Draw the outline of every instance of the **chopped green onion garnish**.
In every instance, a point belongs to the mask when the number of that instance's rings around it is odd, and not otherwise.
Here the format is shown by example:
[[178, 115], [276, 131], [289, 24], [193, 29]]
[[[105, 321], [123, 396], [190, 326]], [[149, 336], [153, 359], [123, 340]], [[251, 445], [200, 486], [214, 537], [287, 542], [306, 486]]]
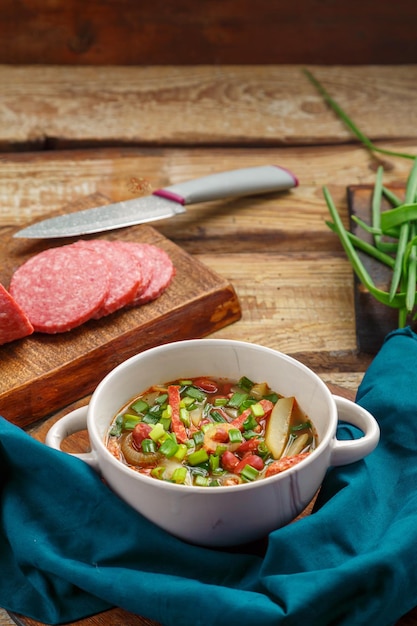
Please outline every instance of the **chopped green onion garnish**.
[[160, 438], [166, 434], [166, 432], [162, 424], [159, 422], [154, 426], [149, 434], [149, 436], [153, 441], [157, 442]]
[[235, 428], [231, 428], [228, 433], [229, 435], [229, 441], [232, 443], [238, 443], [243, 441], [243, 437], [242, 434], [239, 429]]
[[238, 410], [242, 412], [253, 405], [257, 403], [257, 400], [253, 398], [248, 397], [244, 402], [243, 401]]
[[264, 458], [266, 456], [270, 454], [270, 451], [268, 447], [264, 441], [260, 441], [258, 445], [257, 450], [259, 455]]
[[245, 431], [248, 431], [254, 429], [258, 424], [254, 416], [252, 414], [250, 415], [249, 415], [243, 423], [243, 427]]
[[156, 451], [156, 446], [155, 442], [151, 439], [147, 438], [142, 441], [141, 447], [142, 445], [142, 451], [146, 453], [152, 453]]
[[202, 444], [204, 440], [204, 435], [203, 431], [199, 430], [192, 434], [196, 447]]
[[246, 391], [250, 391], [254, 384], [250, 379], [245, 376], [244, 376], [239, 380], [238, 385], [239, 387]]
[[187, 458], [187, 462], [192, 466], [198, 465], [207, 461], [208, 461], [209, 457], [209, 456], [206, 450], [202, 448], [202, 449], [196, 451], [190, 454]]
[[245, 440], [248, 440], [259, 436], [259, 433], [251, 429], [251, 430], [244, 431], [242, 434]]
[[241, 477], [248, 481], [253, 481], [257, 479], [259, 475], [259, 471], [247, 464], [245, 466], [241, 472]]
[[139, 399], [131, 405], [131, 408], [137, 413], [144, 413], [149, 409], [149, 405], [144, 400], [140, 399]]
[[228, 402], [228, 406], [234, 407], [235, 408], [239, 408], [244, 401], [248, 398], [248, 394], [243, 392], [235, 392], [231, 397]]
[[156, 424], [158, 421], [159, 420], [158, 415], [152, 415], [151, 413], [147, 413], [149, 414], [144, 415], [142, 420], [144, 423], [151, 424]]
[[159, 450], [162, 454], [168, 458], [172, 457], [177, 452], [179, 448], [179, 444], [177, 444], [175, 440], [170, 437], [169, 437], [160, 445]]
[[183, 406], [180, 410], [179, 415], [180, 419], [185, 426], [188, 427], [190, 426], [190, 418], [188, 410], [184, 407]]
[[195, 476], [194, 483], [197, 486], [209, 486], [210, 482], [210, 480], [208, 477], [200, 475], [196, 475], [198, 476]]
[[302, 430], [306, 428], [312, 428], [311, 422], [307, 421], [296, 425], [291, 426], [290, 428], [291, 432], [296, 432]]
[[220, 457], [217, 455], [213, 455], [212, 453], [209, 458], [209, 463], [211, 471], [215, 471], [215, 470], [219, 469], [220, 463]]
[[163, 410], [162, 415], [163, 418], [171, 418], [172, 416], [172, 408], [170, 405], [166, 405], [168, 406]]
[[228, 398], [224, 398], [218, 397], [214, 399], [214, 406], [223, 406], [227, 404], [228, 402]]
[[185, 390], [185, 392], [186, 396], [190, 397], [198, 401], [204, 401], [207, 397], [205, 393], [195, 387], [191, 386]]
[[166, 407], [166, 405], [158, 405], [156, 404], [152, 406], [147, 413], [147, 415], [157, 416], [157, 417], [161, 416], [162, 412]]
[[252, 414], [256, 417], [262, 417], [265, 413], [265, 412], [261, 404], [259, 403], [257, 403], [251, 406], [251, 410]]
[[168, 399], [168, 395], [167, 392], [156, 397], [155, 401], [154, 402], [159, 405], [161, 405], [165, 403]]
[[210, 417], [210, 413], [213, 408], [213, 405], [209, 402], [204, 402], [202, 408], [202, 418], [205, 419]]
[[162, 479], [166, 469], [164, 466], [157, 466], [151, 470], [151, 476], [158, 479]]
[[215, 451], [215, 455], [220, 457], [224, 452], [228, 449], [226, 445], [222, 444], [218, 444]]
[[171, 477], [171, 481], [178, 484], [182, 484], [185, 482], [187, 475], [187, 469], [184, 467], [179, 467], [174, 470], [174, 471]]
[[270, 401], [275, 404], [278, 400], [279, 399], [279, 395], [275, 393], [270, 393], [272, 394], [265, 395], [264, 398]]
[[210, 412], [210, 416], [211, 416], [214, 422], [218, 423], [222, 423], [227, 422], [226, 418], [218, 411], [216, 411], [215, 409]]
[[132, 415], [126, 413], [123, 417], [123, 428], [126, 430], [133, 430], [136, 425], [141, 421], [141, 417]]
[[179, 461], [185, 460], [184, 459], [188, 451], [188, 449], [186, 444], [178, 444], [178, 449], [172, 457]]
[[109, 433], [112, 436], [120, 436], [123, 426], [123, 415], [118, 415], [115, 420]]
[[162, 417], [159, 419], [159, 423], [161, 423], [165, 431], [168, 431], [170, 427], [171, 423], [171, 419], [169, 418]]

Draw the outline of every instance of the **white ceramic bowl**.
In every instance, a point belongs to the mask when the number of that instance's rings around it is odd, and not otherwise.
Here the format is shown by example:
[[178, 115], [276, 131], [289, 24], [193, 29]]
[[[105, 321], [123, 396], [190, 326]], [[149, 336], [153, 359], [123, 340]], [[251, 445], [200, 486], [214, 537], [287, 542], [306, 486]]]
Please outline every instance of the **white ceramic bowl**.
[[[91, 444], [91, 453], [77, 455], [97, 469], [114, 492], [147, 518], [179, 538], [197, 544], [211, 546], [230, 546], [258, 539], [293, 520], [312, 499], [320, 486], [328, 468], [358, 461], [371, 452], [379, 442], [379, 429], [376, 421], [368, 412], [351, 401], [332, 395], [321, 379], [307, 367], [290, 357], [267, 347], [238, 341], [215, 339], [197, 339], [166, 344], [135, 355], [112, 370], [97, 387], [88, 406], [71, 412], [56, 423], [48, 433], [47, 444], [59, 449], [62, 440], [70, 434], [87, 427]], [[272, 389], [286, 396], [294, 395], [315, 426], [319, 441], [317, 448], [302, 462], [280, 474], [251, 483], [225, 487], [203, 487], [180, 485], [154, 479], [135, 472], [119, 461], [109, 452], [104, 443], [110, 423], [123, 405], [153, 384], [206, 375], [238, 379], [244, 375], [257, 382], [266, 381]], [[339, 441], [336, 437], [338, 418], [360, 428], [365, 435], [357, 440]]]

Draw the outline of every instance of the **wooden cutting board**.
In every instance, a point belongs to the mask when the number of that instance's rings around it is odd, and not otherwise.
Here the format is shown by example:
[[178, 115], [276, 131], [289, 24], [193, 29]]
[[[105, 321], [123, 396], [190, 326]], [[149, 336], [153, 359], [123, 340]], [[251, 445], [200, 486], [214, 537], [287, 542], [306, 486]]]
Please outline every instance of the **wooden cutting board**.
[[[355, 275], [354, 282], [354, 292], [355, 314], [357, 343], [359, 351], [373, 355], [378, 352], [386, 335], [398, 326], [398, 314], [397, 310], [376, 301]], [[352, 185], [347, 188], [349, 214], [360, 218], [368, 224], [371, 224], [371, 211], [373, 186], [367, 185]], [[378, 288], [388, 292], [392, 274], [390, 269], [366, 254], [358, 251], [360, 257], [369, 274]], [[351, 233], [372, 244], [372, 236], [367, 233], [355, 223], [351, 221], [350, 226]], [[392, 187], [392, 191], [400, 198], [404, 196], [404, 187]], [[383, 201], [382, 210], [387, 210], [393, 207], [386, 201]], [[415, 329], [417, 324], [410, 319], [409, 324]]]
[[[170, 255], [176, 270], [176, 275], [166, 292], [156, 300], [143, 306], [117, 312], [99, 320], [93, 320], [69, 332], [52, 335], [36, 333], [29, 337], [0, 346], [0, 415], [22, 427], [54, 413], [72, 402], [92, 392], [97, 384], [108, 372], [125, 359], [148, 348], [171, 341], [203, 337], [239, 319], [241, 314], [238, 298], [231, 284], [148, 225], [137, 226], [83, 238], [97, 238], [152, 243], [162, 248]], [[71, 243], [76, 239], [37, 240], [13, 239], [15, 229], [3, 227], [0, 231], [0, 281], [7, 289], [13, 273], [26, 259], [46, 248]], [[108, 203], [109, 199], [99, 194], [94, 194], [64, 209], [68, 212]]]

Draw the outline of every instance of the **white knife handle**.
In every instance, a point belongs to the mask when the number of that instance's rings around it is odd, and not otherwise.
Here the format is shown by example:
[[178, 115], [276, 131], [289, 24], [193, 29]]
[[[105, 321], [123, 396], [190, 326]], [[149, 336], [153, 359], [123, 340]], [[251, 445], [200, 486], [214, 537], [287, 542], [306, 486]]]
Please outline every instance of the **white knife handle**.
[[154, 195], [165, 197], [184, 205], [237, 196], [241, 196], [264, 193], [289, 189], [298, 186], [298, 180], [289, 170], [273, 165], [246, 168], [219, 173], [180, 183], [155, 191]]

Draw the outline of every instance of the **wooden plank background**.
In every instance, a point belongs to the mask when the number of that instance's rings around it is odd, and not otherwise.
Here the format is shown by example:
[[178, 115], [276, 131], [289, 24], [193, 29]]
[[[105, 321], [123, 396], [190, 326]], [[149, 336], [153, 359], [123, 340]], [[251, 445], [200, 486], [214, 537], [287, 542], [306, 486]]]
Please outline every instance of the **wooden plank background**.
[[[181, 148], [185, 146], [199, 147], [290, 148], [301, 147], [300, 162], [304, 153], [303, 146], [313, 146], [316, 159], [326, 158], [330, 152], [324, 146], [354, 142], [352, 134], [329, 109], [303, 72], [301, 66], [228, 66], [94, 67], [18, 66], [0, 65], [0, 150], [8, 152], [22, 150], [54, 150], [73, 147], [134, 146], [154, 149], [145, 153], [152, 159], [158, 158], [160, 147]], [[417, 65], [328, 67], [308, 65], [311, 70], [364, 132], [373, 140], [383, 142], [406, 141], [411, 147], [417, 135], [417, 114], [416, 99]], [[335, 173], [323, 171], [322, 180], [329, 182], [328, 174]], [[376, 163], [371, 161], [367, 167], [369, 172]], [[357, 168], [356, 175], [364, 175]]]
[[[3, 1], [2, 27], [3, 56], [14, 46], [13, 61], [22, 65], [0, 65], [0, 226], [15, 228], [90, 194], [101, 193], [117, 201], [133, 197], [132, 180], [143, 177], [154, 188], [222, 170], [271, 163], [281, 164], [296, 172], [301, 185], [289, 193], [190, 207], [186, 214], [157, 224], [158, 231], [235, 285], [244, 312], [241, 320], [214, 335], [256, 341], [296, 356], [315, 369], [324, 381], [355, 391], [371, 358], [357, 352], [352, 271], [337, 240], [324, 223], [328, 216], [321, 187], [327, 184], [347, 224], [347, 186], [354, 184], [373, 184], [378, 164], [383, 160], [388, 184], [403, 184], [410, 170], [411, 161], [392, 157], [374, 158], [357, 142], [324, 103], [297, 65], [240, 66], [220, 65], [111, 67], [84, 65], [88, 52], [79, 54], [79, 68], [67, 65], [32, 66], [42, 58], [35, 54], [34, 44], [45, 47], [36, 25], [40, 19], [36, 0], [19, 4], [19, 20], [10, 13], [16, 3]], [[353, 40], [351, 66], [308, 65], [362, 129], [379, 146], [417, 154], [417, 68], [411, 52], [405, 65], [355, 65]], [[65, 5], [57, 1], [45, 4], [51, 25]], [[47, 53], [58, 62], [67, 41], [60, 30], [61, 41]], [[378, 4], [371, 20], [385, 19], [392, 9]], [[401, 20], [405, 10], [402, 1], [392, 6]], [[34, 29], [23, 36], [21, 28], [23, 18]], [[17, 47], [30, 49], [33, 55], [17, 57]], [[10, 626], [10, 619], [0, 609], [0, 625]], [[416, 4], [407, 3], [415, 45], [414, 23], [410, 16]], [[401, 624], [416, 624], [415, 615], [401, 619]], [[372, 41], [369, 15], [366, 41]], [[96, 3], [80, 7], [80, 16]], [[43, 35], [58, 39], [52, 28]], [[102, 11], [109, 10], [110, 3], [102, 2]], [[232, 6], [226, 0], [216, 8]], [[15, 42], [9, 32], [14, 24]], [[271, 49], [281, 47], [277, 39]], [[128, 3], [119, 2], [122, 12]]]
[[377, 0], [351, 0], [347, 2], [315, 0], [215, 0], [177, 0], [171, 3], [164, 0], [57, 0], [53, 2], [42, 0], [0, 0], [0, 63], [27, 64], [118, 65], [271, 64], [295, 63], [326, 64], [405, 64], [417, 62], [417, 39], [415, 33], [417, 6], [416, 0], [398, 0], [394, 3]]
[[[189, 208], [186, 214], [158, 223], [157, 230], [235, 285], [244, 311], [241, 321], [218, 334], [261, 342], [303, 359], [328, 381], [355, 389], [369, 362], [369, 356], [357, 353], [351, 269], [337, 240], [324, 223], [328, 216], [321, 188], [326, 184], [347, 220], [347, 185], [373, 182], [379, 161], [358, 144], [324, 103], [298, 66], [148, 67], [123, 68], [0, 66], [0, 141], [4, 149], [0, 157], [0, 226], [17, 226], [43, 216], [89, 194], [101, 193], [117, 201], [135, 196], [131, 183], [137, 177], [146, 179], [153, 188], [223, 170], [275, 162], [296, 172], [301, 186], [287, 194], [210, 203]], [[367, 135], [382, 146], [415, 153], [417, 141], [416, 65], [396, 67], [310, 67]], [[402, 184], [411, 166], [408, 160], [384, 156], [387, 183]], [[254, 279], [248, 282], [248, 253]]]

